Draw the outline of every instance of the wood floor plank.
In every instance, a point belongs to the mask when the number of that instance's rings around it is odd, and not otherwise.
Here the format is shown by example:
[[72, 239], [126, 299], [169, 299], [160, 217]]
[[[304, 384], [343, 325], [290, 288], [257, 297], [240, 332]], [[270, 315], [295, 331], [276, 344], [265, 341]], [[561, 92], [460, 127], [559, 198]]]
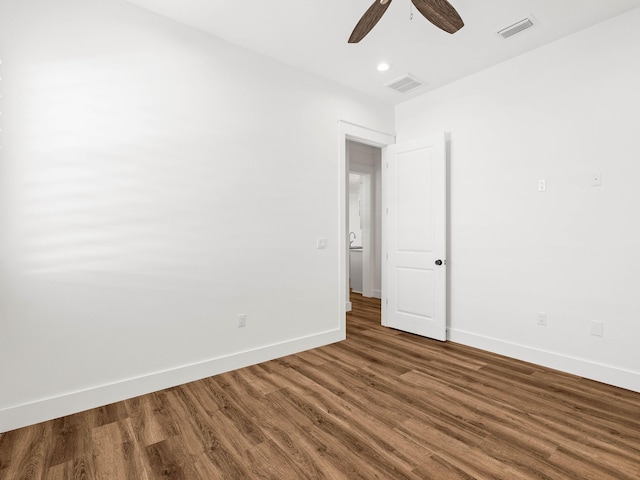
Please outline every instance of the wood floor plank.
[[122, 448], [124, 466], [125, 474], [125, 478], [134, 478], [142, 480], [149, 480], [150, 465], [146, 461], [143, 448], [149, 445], [136, 440], [140, 437], [136, 433], [136, 429], [133, 425], [131, 417], [130, 417], [119, 422], [121, 436], [123, 441]]
[[96, 479], [104, 480], [116, 478], [125, 478], [125, 466], [122, 436], [119, 423], [115, 421], [92, 429], [91, 433], [91, 437], [93, 444], [93, 463], [95, 470]]
[[[209, 466], [219, 474], [220, 478], [250, 478], [247, 467], [242, 461], [242, 453], [253, 445], [245, 443], [246, 438], [238, 429], [236, 424], [220, 410], [217, 415], [210, 416], [205, 409], [190, 397], [183, 386], [173, 390], [168, 398], [171, 403], [172, 411], [177, 418], [183, 419], [180, 440], [191, 455], [199, 457], [203, 468]], [[203, 387], [210, 385], [203, 383]]]
[[52, 427], [53, 435], [52, 442], [53, 448], [48, 449], [47, 454], [46, 466], [51, 467], [60, 464], [69, 464], [75, 457], [76, 453], [81, 446], [79, 444], [82, 440], [83, 432], [80, 417], [76, 415], [69, 416], [57, 419], [52, 422]]
[[494, 458], [482, 454], [477, 445], [470, 444], [468, 441], [462, 440], [456, 435], [451, 435], [451, 430], [445, 425], [436, 421], [432, 424], [416, 420], [410, 420], [396, 428], [428, 452], [438, 455], [455, 467], [469, 474], [474, 478], [492, 480], [509, 480], [518, 477], [510, 466]]
[[[288, 384], [287, 388], [305, 398], [312, 407], [325, 414], [331, 420], [360, 438], [375, 446], [378, 455], [380, 459], [403, 470], [411, 470], [416, 466], [405, 454], [401, 448], [396, 448], [397, 444], [402, 437], [388, 428], [388, 424], [381, 422], [372, 413], [370, 408], [364, 410], [351, 403], [349, 399], [340, 395], [336, 395], [297, 370], [292, 368], [287, 378]], [[392, 444], [395, 439], [396, 446]], [[310, 368], [317, 368], [311, 365]], [[407, 443], [403, 442], [402, 447]]]
[[324, 459], [332, 464], [341, 473], [340, 479], [361, 479], [410, 478], [385, 466], [385, 471], [378, 470], [366, 460], [371, 459], [372, 454], [370, 446], [351, 434], [346, 432], [323, 412], [316, 408], [303, 396], [295, 393], [285, 388], [280, 390], [270, 397], [277, 397], [285, 405], [286, 410], [295, 410], [308, 420], [311, 425], [303, 429], [305, 434], [316, 441], [316, 450], [322, 452]]
[[314, 423], [304, 412], [291, 408], [286, 396], [281, 389], [268, 395], [270, 407], [266, 415], [260, 415], [258, 420], [268, 437], [281, 446], [282, 450], [288, 452], [291, 459], [304, 468], [308, 478], [325, 478], [338, 479], [349, 478], [343, 472], [351, 472], [352, 467], [346, 463], [330, 443], [331, 439], [323, 435], [314, 427]]
[[380, 301], [352, 295], [353, 311], [348, 314], [346, 341], [231, 372], [0, 435], [0, 480], [117, 480], [310, 479], [327, 480], [530, 479], [623, 480], [640, 479], [640, 394], [449, 342], [435, 341], [380, 326]]
[[268, 438], [268, 441], [274, 443], [286, 457], [289, 463], [293, 465], [292, 469], [300, 470], [299, 478], [312, 478], [317, 479], [340, 478], [339, 472], [332, 468], [316, 454], [318, 445], [308, 438], [301, 423], [296, 421], [289, 416], [286, 411], [271, 407], [264, 415], [260, 415], [257, 420]]
[[[49, 421], [30, 428], [21, 435], [22, 431], [15, 431], [4, 434], [0, 440], [0, 469], [0, 479], [38, 479], [44, 476], [47, 467], [46, 461], [51, 443], [52, 425]], [[21, 454], [16, 456], [11, 453], [16, 448]]]
[[254, 365], [241, 370], [245, 373], [248, 380], [256, 390], [258, 390], [263, 396], [279, 389], [280, 387], [277, 382], [273, 379], [272, 375], [258, 365]]
[[188, 480], [189, 478], [184, 471], [185, 461], [177, 456], [177, 450], [171, 441], [173, 439], [168, 439], [148, 446], [144, 449], [153, 472], [154, 478], [163, 478], [169, 480]]
[[132, 430], [136, 442], [143, 446], [146, 446], [160, 442], [177, 433], [175, 427], [164, 428], [160, 420], [162, 414], [153, 408], [157, 400], [155, 396], [145, 396], [143, 397], [138, 397], [125, 401], [125, 405], [127, 409], [128, 417]]
[[65, 480], [73, 478], [73, 461], [68, 461], [68, 462], [56, 464], [48, 468], [45, 473], [44, 480]]
[[[94, 474], [92, 469], [91, 462], [84, 456], [78, 456], [73, 463], [73, 480], [90, 480], [96, 478]], [[92, 452], [89, 449], [87, 452], [88, 453]]]
[[416, 467], [413, 472], [422, 480], [477, 480], [473, 476], [435, 454], [421, 457], [422, 461], [420, 466]]

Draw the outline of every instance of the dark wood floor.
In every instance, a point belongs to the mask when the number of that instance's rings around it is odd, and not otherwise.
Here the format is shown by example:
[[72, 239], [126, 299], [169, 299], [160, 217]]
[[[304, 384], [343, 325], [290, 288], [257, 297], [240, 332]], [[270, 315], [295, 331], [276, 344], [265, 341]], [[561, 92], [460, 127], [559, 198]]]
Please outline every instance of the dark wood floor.
[[349, 315], [347, 341], [37, 425], [5, 433], [0, 438], [0, 480], [124, 479], [147, 480], [161, 479], [211, 480], [216, 479], [503, 479], [640, 479], [640, 394], [620, 389], [451, 343], [441, 343], [380, 327], [378, 301], [354, 296], [355, 311]]

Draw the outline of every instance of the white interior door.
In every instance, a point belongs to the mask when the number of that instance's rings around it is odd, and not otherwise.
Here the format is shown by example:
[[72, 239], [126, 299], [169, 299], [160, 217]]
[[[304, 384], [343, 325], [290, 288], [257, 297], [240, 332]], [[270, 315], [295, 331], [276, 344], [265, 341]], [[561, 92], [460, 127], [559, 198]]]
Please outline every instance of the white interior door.
[[383, 302], [383, 325], [442, 341], [446, 340], [446, 173], [445, 139], [444, 133], [392, 145], [386, 148], [383, 154], [383, 168], [385, 192], [385, 209], [383, 213], [386, 259], [383, 277], [386, 298]]

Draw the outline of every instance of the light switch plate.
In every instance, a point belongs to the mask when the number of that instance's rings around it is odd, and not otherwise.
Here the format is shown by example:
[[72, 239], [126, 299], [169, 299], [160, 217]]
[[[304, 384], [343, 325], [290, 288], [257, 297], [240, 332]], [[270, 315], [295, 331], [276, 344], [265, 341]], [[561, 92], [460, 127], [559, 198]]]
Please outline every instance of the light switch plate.
[[546, 181], [545, 179], [541, 179], [539, 180], [538, 181], [538, 192], [541, 192], [546, 191]]
[[543, 312], [538, 312], [537, 315], [537, 324], [542, 326], [546, 326], [547, 324], [547, 314]]
[[591, 324], [591, 335], [602, 337], [603, 335], [603, 322], [599, 321], [592, 321]]
[[327, 247], [327, 239], [325, 238], [317, 238], [317, 249], [326, 249]]

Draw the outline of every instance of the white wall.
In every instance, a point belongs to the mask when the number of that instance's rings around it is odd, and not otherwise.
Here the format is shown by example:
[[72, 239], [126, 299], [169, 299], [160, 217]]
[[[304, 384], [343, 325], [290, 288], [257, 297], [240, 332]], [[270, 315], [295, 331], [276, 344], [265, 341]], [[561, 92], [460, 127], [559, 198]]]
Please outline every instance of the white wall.
[[[0, 6], [0, 57], [2, 61], [2, 158], [0, 172], [0, 432], [337, 340], [344, 337], [344, 300], [341, 296], [339, 217], [340, 213], [339, 118], [387, 132], [393, 129], [393, 109], [319, 78], [303, 73], [117, 0], [4, 0]], [[248, 315], [246, 329], [235, 326], [240, 312]], [[318, 236], [328, 238], [327, 250], [315, 249]]]
[[350, 247], [362, 246], [362, 220], [360, 214], [360, 197], [362, 176], [350, 172], [349, 177], [349, 213], [348, 217], [349, 225]]
[[[640, 323], [638, 300], [640, 289], [640, 187], [640, 147], [638, 143], [640, 100], [640, 9], [635, 10], [398, 106], [396, 112], [398, 141], [442, 130], [450, 131], [450, 339], [462, 342], [632, 389], [640, 392]], [[597, 337], [590, 334], [591, 321], [604, 321], [604, 337]], [[548, 327], [537, 326], [536, 312], [548, 313]], [[602, 187], [591, 187], [591, 175], [602, 172]], [[546, 179], [547, 191], [539, 194], [536, 181]]]

